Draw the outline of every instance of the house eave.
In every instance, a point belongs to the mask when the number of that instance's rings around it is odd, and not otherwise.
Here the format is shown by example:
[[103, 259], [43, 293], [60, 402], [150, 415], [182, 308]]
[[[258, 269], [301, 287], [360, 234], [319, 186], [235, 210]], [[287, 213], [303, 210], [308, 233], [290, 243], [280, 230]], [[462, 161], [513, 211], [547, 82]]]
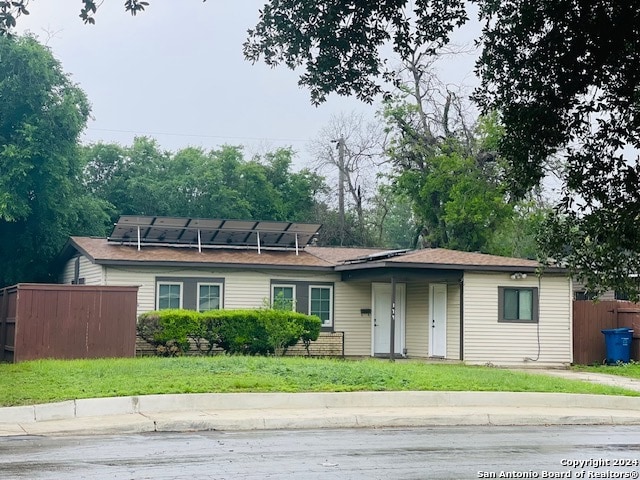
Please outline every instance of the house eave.
[[[536, 273], [539, 267], [518, 265], [485, 265], [463, 264], [426, 263], [414, 262], [392, 262], [379, 262], [337, 265], [335, 269], [339, 272], [383, 268], [409, 269], [444, 270], [474, 271], [497, 272], [511, 272]], [[567, 273], [566, 269], [558, 267], [548, 267], [543, 270], [550, 273]]]
[[213, 267], [218, 268], [251, 269], [270, 270], [309, 271], [334, 272], [334, 268], [330, 266], [283, 265], [271, 264], [224, 263], [212, 262], [194, 262], [174, 261], [124, 260], [102, 259], [98, 259], [94, 262], [99, 265], [110, 266], [142, 266], [165, 267], [204, 267], [209, 268]]

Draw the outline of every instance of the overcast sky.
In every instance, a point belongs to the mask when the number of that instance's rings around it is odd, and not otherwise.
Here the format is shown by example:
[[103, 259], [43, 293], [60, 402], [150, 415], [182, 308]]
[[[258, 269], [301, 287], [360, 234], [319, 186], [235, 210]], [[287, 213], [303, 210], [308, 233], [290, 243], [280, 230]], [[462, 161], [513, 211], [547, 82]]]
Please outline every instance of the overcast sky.
[[[351, 98], [333, 96], [324, 104], [316, 108], [310, 104], [308, 92], [298, 86], [296, 73], [283, 68], [272, 69], [260, 64], [253, 65], [243, 59], [242, 48], [247, 29], [254, 26], [264, 0], [217, 0], [204, 3], [198, 0], [151, 0], [148, 10], [134, 17], [124, 11], [123, 1], [106, 0], [97, 12], [95, 25], [84, 25], [78, 16], [82, 3], [78, 0], [32, 0], [29, 6], [30, 15], [18, 19], [19, 31], [32, 31], [50, 47], [65, 69], [87, 94], [92, 105], [93, 116], [83, 137], [84, 142], [116, 142], [126, 145], [137, 135], [146, 135], [157, 139], [162, 147], [174, 151], [187, 146], [199, 146], [209, 149], [225, 144], [244, 145], [248, 156], [281, 146], [292, 146], [299, 154], [298, 165], [306, 163], [309, 155], [307, 146], [329, 122], [332, 115], [356, 112], [372, 117], [376, 109]], [[472, 78], [473, 58], [459, 61], [446, 70], [447, 80], [455, 83], [468, 82]], [[472, 33], [460, 40], [470, 41]]]

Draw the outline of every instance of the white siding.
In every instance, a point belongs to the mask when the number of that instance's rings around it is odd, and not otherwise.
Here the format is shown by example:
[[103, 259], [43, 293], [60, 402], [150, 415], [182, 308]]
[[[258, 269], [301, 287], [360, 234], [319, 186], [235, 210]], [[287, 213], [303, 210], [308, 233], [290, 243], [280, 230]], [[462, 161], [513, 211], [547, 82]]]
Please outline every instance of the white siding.
[[340, 282], [339, 274], [310, 272], [256, 270], [252, 271], [237, 271], [226, 269], [166, 268], [152, 267], [112, 267], [106, 268], [106, 285], [136, 285], [140, 287], [138, 295], [138, 314], [155, 309], [155, 280], [156, 276], [175, 277], [221, 277], [225, 279], [223, 306], [228, 309], [245, 308], [260, 308], [270, 297], [271, 280], [291, 281], [334, 282], [334, 330], [345, 333], [345, 355], [356, 356], [369, 356], [371, 352], [371, 315], [361, 314], [361, 309], [371, 309], [371, 284], [367, 282]]
[[255, 270], [239, 271], [226, 269], [169, 267], [133, 267], [111, 266], [106, 269], [106, 285], [139, 285], [138, 302], [138, 314], [156, 309], [155, 289], [156, 277], [186, 277], [195, 278], [220, 277], [224, 278], [224, 295], [223, 304], [225, 309], [256, 308], [262, 307], [269, 301], [271, 280], [286, 280], [330, 282], [337, 281], [340, 277], [335, 274], [315, 274], [306, 272]]
[[446, 359], [453, 360], [460, 360], [460, 285], [447, 285], [447, 326], [446, 330], [447, 340], [447, 344]]
[[[511, 280], [509, 273], [495, 274], [465, 272], [464, 280], [464, 359], [467, 363], [482, 364], [535, 366], [569, 364], [572, 360], [571, 303], [571, 287], [569, 279], [564, 276], [543, 275], [539, 280], [534, 274], [530, 274], [527, 279]], [[515, 287], [539, 287], [539, 323], [498, 323], [498, 286]]]
[[[87, 285], [103, 285], [103, 269], [101, 265], [93, 264], [89, 259], [84, 256], [80, 256], [79, 273], [79, 278], [84, 278], [84, 283]], [[72, 258], [73, 259], [68, 260], [64, 267], [61, 275], [59, 279], [59, 283], [64, 284], [71, 284], [75, 276], [75, 269], [76, 257]]]
[[60, 275], [58, 281], [62, 284], [70, 284], [74, 278], [75, 264], [75, 257], [66, 262]]
[[336, 274], [315, 274], [308, 272], [296, 272], [290, 271], [286, 272], [278, 271], [257, 270], [255, 271], [244, 271], [236, 272], [228, 271], [225, 275], [225, 308], [229, 309], [246, 308], [257, 308], [264, 307], [269, 301], [271, 294], [271, 280], [278, 280], [284, 283], [288, 281], [331, 282], [338, 282], [340, 277]]
[[[425, 358], [429, 356], [428, 348], [429, 344], [430, 323], [429, 318], [429, 306], [430, 284], [414, 282], [409, 284], [407, 288], [407, 336], [406, 340], [408, 356]], [[458, 285], [447, 285], [446, 351], [445, 359], [460, 360], [460, 289]]]
[[371, 315], [361, 313], [361, 309], [372, 309], [371, 284], [368, 282], [336, 282], [334, 293], [335, 304], [334, 309], [335, 316], [334, 325], [334, 330], [344, 332], [345, 350], [345, 356], [371, 356], [371, 336], [372, 324]]
[[429, 285], [425, 282], [412, 282], [407, 285], [407, 292], [406, 297], [407, 301], [406, 312], [406, 340], [407, 356], [412, 357], [428, 357], [429, 333]]

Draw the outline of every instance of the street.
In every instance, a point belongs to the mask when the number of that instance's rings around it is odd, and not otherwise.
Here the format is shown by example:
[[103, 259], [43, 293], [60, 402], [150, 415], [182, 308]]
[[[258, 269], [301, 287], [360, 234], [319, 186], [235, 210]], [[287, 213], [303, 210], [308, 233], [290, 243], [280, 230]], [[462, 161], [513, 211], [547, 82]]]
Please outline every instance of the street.
[[360, 429], [338, 430], [171, 433], [108, 436], [60, 437], [0, 437], [0, 478], [15, 479], [218, 479], [315, 479], [461, 479], [484, 478], [638, 478], [640, 455], [640, 426], [566, 426], [562, 427], [441, 427], [402, 429]]

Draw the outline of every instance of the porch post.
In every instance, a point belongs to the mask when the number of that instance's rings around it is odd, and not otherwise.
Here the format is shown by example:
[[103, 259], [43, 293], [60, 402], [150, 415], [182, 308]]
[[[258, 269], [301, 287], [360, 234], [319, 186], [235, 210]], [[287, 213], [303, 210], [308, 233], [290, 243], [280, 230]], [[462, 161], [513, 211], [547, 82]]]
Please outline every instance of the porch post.
[[395, 334], [396, 312], [396, 281], [395, 276], [391, 275], [391, 305], [390, 328], [390, 360], [394, 362], [395, 356]]

